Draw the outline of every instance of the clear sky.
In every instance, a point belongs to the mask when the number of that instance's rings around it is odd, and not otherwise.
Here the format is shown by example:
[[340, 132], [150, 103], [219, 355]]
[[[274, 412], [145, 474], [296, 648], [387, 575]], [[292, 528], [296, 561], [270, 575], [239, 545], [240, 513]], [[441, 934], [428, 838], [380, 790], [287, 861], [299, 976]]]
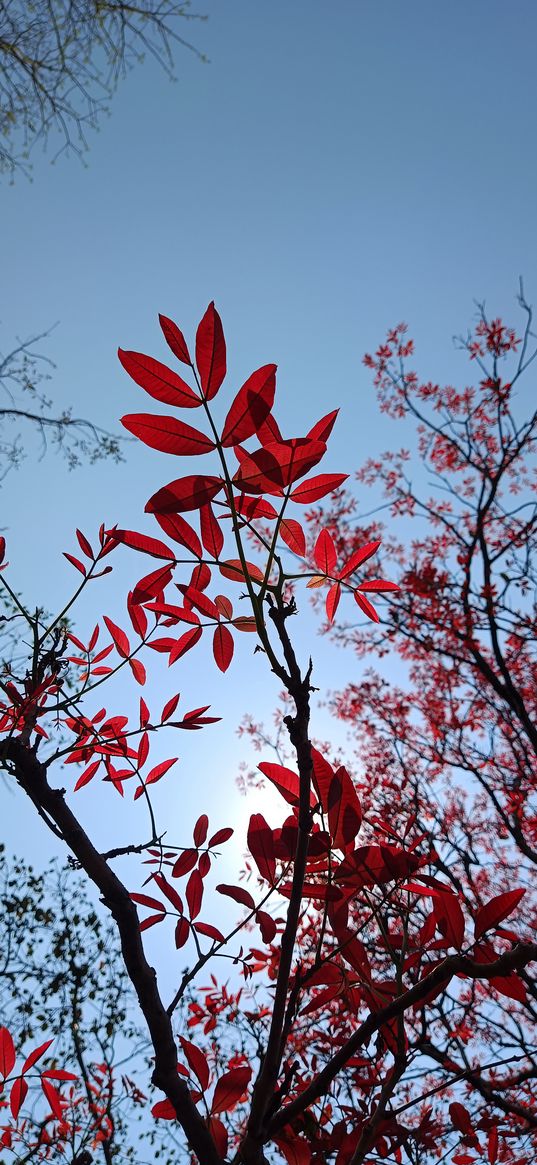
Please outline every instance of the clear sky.
[[[123, 81], [83, 166], [74, 158], [34, 155], [33, 183], [21, 177], [1, 190], [2, 344], [60, 322], [43, 348], [58, 364], [50, 388], [56, 402], [115, 430], [120, 415], [152, 406], [122, 370], [115, 355], [118, 344], [168, 359], [156, 318], [159, 311], [175, 318], [190, 339], [208, 300], [216, 299], [227, 334], [231, 385], [237, 387], [255, 367], [272, 360], [279, 364], [279, 411], [286, 434], [300, 433], [336, 403], [343, 407], [326, 468], [351, 472], [368, 454], [401, 439], [380, 416], [361, 357], [401, 317], [409, 322], [423, 376], [447, 381], [467, 376], [465, 360], [453, 350], [451, 337], [471, 322], [474, 298], [485, 299], [493, 313], [513, 314], [518, 278], [523, 273], [529, 298], [537, 296], [536, 175], [535, 137], [537, 9], [533, 0], [448, 0], [332, 0], [206, 0], [207, 21], [186, 30], [211, 63], [178, 49], [174, 85], [150, 59]], [[2, 526], [7, 528], [13, 579], [31, 603], [54, 605], [73, 579], [59, 552], [72, 549], [75, 524], [91, 535], [101, 520], [157, 531], [141, 513], [149, 494], [179, 472], [164, 456], [133, 445], [125, 465], [87, 467], [69, 476], [60, 460], [30, 461], [1, 485]], [[232, 732], [246, 709], [270, 719], [276, 687], [265, 682], [244, 636], [235, 664], [224, 680], [195, 652], [175, 668], [176, 685], [161, 667], [152, 685], [156, 707], [176, 686], [184, 692], [184, 708], [211, 702], [226, 724], [178, 743], [183, 767], [156, 792], [157, 807], [174, 825], [178, 843], [211, 799], [215, 826], [230, 823], [234, 805], [233, 778], [244, 747]], [[116, 842], [121, 808], [110, 788], [83, 791], [85, 812]], [[129, 572], [92, 595], [79, 629], [85, 634], [95, 613], [122, 616], [122, 585]], [[315, 649], [324, 670], [317, 680], [326, 689], [358, 670], [325, 643]], [[3, 798], [15, 846], [28, 829], [44, 855], [43, 834], [24, 807]]]

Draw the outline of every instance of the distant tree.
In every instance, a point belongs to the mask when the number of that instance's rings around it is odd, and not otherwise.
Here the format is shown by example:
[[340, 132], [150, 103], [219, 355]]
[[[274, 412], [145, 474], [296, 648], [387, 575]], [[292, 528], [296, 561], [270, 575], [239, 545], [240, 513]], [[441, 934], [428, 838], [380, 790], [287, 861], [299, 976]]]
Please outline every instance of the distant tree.
[[58, 413], [52, 413], [53, 401], [40, 389], [43, 382], [50, 379], [50, 370], [54, 368], [52, 360], [39, 351], [37, 345], [50, 333], [44, 332], [17, 342], [6, 355], [0, 354], [0, 481], [28, 455], [29, 449], [25, 431], [33, 430], [38, 439], [42, 456], [50, 445], [64, 456], [70, 469], [76, 467], [86, 458], [92, 463], [110, 457], [117, 462], [123, 459], [121, 450], [126, 438], [111, 433], [89, 420], [73, 416], [71, 408]]
[[46, 141], [52, 132], [58, 141], [56, 155], [66, 150], [80, 154], [87, 149], [86, 129], [95, 127], [121, 77], [148, 52], [153, 56], [172, 77], [174, 44], [178, 44], [202, 55], [177, 32], [178, 20], [203, 19], [190, 12], [190, 4], [168, 0], [138, 0], [134, 5], [126, 0], [22, 0], [0, 0], [0, 169], [12, 174], [19, 168], [25, 169], [30, 148], [40, 139]]

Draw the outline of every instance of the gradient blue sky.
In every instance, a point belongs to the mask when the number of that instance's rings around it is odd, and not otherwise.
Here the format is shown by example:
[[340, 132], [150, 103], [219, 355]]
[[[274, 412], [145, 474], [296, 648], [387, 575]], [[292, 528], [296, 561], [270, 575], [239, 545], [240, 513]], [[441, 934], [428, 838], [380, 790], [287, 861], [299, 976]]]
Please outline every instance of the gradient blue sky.
[[[537, 10], [534, 2], [395, 0], [270, 0], [206, 0], [207, 23], [182, 28], [210, 59], [209, 65], [178, 49], [174, 85], [150, 59], [123, 81], [98, 134], [91, 134], [87, 168], [62, 155], [55, 164], [36, 150], [32, 184], [21, 178], [1, 190], [2, 344], [60, 322], [42, 349], [58, 363], [50, 388], [56, 402], [113, 430], [122, 414], [152, 406], [122, 371], [115, 354], [118, 344], [168, 359], [156, 320], [159, 310], [175, 318], [189, 338], [212, 297], [221, 311], [228, 342], [231, 385], [237, 387], [254, 368], [270, 360], [279, 364], [279, 413], [286, 433], [298, 433], [335, 404], [343, 406], [326, 469], [352, 470], [366, 455], [402, 438], [379, 414], [361, 354], [378, 343], [387, 327], [404, 317], [417, 341], [419, 366], [425, 378], [466, 380], [467, 366], [450, 339], [472, 319], [474, 298], [485, 298], [492, 312], [513, 315], [519, 273], [524, 275], [529, 296], [537, 294], [535, 115]], [[30, 461], [2, 484], [2, 526], [7, 526], [13, 580], [31, 603], [54, 605], [73, 579], [59, 552], [72, 548], [75, 524], [91, 535], [101, 520], [140, 527], [146, 497], [178, 471], [161, 455], [133, 445], [125, 465], [87, 467], [69, 476], [60, 460]], [[234, 668], [223, 680], [201, 655], [190, 654], [172, 678], [160, 667], [150, 687], [157, 707], [179, 685], [187, 708], [210, 701], [225, 718], [224, 725], [178, 743], [183, 767], [156, 792], [157, 807], [186, 839], [197, 812], [212, 803], [216, 828], [237, 813], [232, 779], [245, 747], [232, 735], [244, 709], [270, 718], [276, 687], [263, 679], [244, 636]], [[109, 788], [81, 793], [89, 822], [99, 817], [105, 842], [117, 839], [120, 806]], [[122, 579], [132, 578], [131, 562], [83, 608], [81, 634], [103, 610], [122, 617]], [[44, 857], [50, 847], [26, 808], [5, 796], [5, 819], [16, 847], [24, 832]], [[358, 671], [325, 642], [315, 646], [323, 689]], [[306, 650], [313, 625], [309, 621], [300, 641]], [[140, 817], [126, 809], [124, 830]]]

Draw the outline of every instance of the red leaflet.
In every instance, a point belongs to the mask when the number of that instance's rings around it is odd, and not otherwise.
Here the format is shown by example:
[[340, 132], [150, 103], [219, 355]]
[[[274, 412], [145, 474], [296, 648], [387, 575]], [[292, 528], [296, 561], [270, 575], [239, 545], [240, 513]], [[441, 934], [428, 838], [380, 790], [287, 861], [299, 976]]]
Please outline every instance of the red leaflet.
[[222, 844], [231, 838], [234, 832], [233, 828], [226, 827], [217, 831], [209, 838], [208, 847], [212, 848], [218, 844]]
[[135, 382], [141, 386], [149, 395], [165, 404], [191, 408], [200, 406], [202, 402], [200, 398], [188, 385], [185, 381], [165, 365], [150, 357], [136, 352], [119, 349], [118, 354], [120, 361], [127, 372]]
[[357, 569], [357, 567], [369, 560], [377, 551], [381, 544], [380, 539], [366, 544], [355, 551], [340, 572], [340, 578], [345, 579]]
[[2, 563], [4, 559], [6, 546], [5, 539], [3, 536], [0, 536], [0, 563]]
[[183, 904], [181, 898], [175, 889], [166, 879], [163, 874], [157, 872], [154, 876], [154, 881], [162, 892], [168, 899], [182, 917], [183, 914]]
[[150, 909], [156, 910], [160, 913], [166, 910], [164, 904], [149, 895], [132, 892], [129, 896], [134, 903], [141, 905], [146, 906]]
[[361, 826], [362, 818], [361, 807], [352, 781], [346, 769], [342, 765], [335, 773], [330, 783], [328, 794], [328, 816], [329, 826], [334, 848], [344, 850], [353, 844]]
[[152, 1106], [151, 1113], [156, 1119], [177, 1120], [177, 1116], [173, 1105], [171, 1101], [166, 1099], [156, 1103], [156, 1104]]
[[475, 917], [474, 930], [475, 938], [479, 939], [486, 931], [495, 927], [514, 911], [526, 891], [520, 888], [496, 896], [478, 910]]
[[282, 539], [293, 552], [303, 558], [306, 553], [306, 541], [304, 532], [299, 522], [293, 519], [283, 519], [280, 525], [280, 534]]
[[217, 607], [219, 614], [227, 620], [232, 620], [233, 614], [233, 607], [231, 602], [226, 595], [215, 595], [215, 606]]
[[196, 864], [198, 859], [198, 854], [197, 849], [185, 849], [180, 855], [175, 863], [172, 872], [173, 877], [178, 878], [190, 872]]
[[271, 411], [274, 402], [276, 365], [269, 364], [260, 368], [251, 375], [240, 389], [232, 404], [225, 421], [221, 439], [223, 446], [234, 446], [246, 440], [259, 430]]
[[92, 561], [94, 557], [91, 545], [88, 540], [82, 532], [77, 528], [76, 531], [76, 535], [81, 549], [84, 554]]
[[264, 423], [261, 425], [257, 435], [262, 445], [264, 445], [269, 442], [274, 441], [282, 441], [283, 439], [281, 432], [275, 418], [271, 415], [269, 415]]
[[213, 652], [215, 661], [219, 669], [223, 672], [227, 670], [231, 662], [234, 651], [234, 640], [227, 626], [219, 624], [214, 631], [213, 642]]
[[208, 937], [217, 942], [224, 942], [225, 940], [224, 936], [221, 931], [217, 928], [209, 924], [201, 922], [197, 922], [193, 924], [193, 928], [196, 932]]
[[[300, 783], [298, 774], [282, 765], [270, 762], [262, 762], [257, 766], [260, 770], [280, 791], [287, 802], [292, 805], [297, 805], [299, 800], [299, 793]], [[310, 804], [313, 808], [316, 802], [315, 795], [310, 790]]]
[[380, 885], [406, 876], [417, 869], [420, 863], [420, 859], [416, 854], [408, 852], [393, 846], [381, 845], [370, 845], [358, 848], [352, 854], [348, 855], [335, 874], [335, 879], [355, 886]]
[[258, 910], [255, 917], [261, 931], [261, 935], [264, 942], [270, 944], [273, 940], [277, 931], [277, 926], [275, 920], [266, 912], [262, 910]]
[[42, 1076], [51, 1079], [62, 1081], [74, 1081], [78, 1079], [77, 1075], [69, 1072], [63, 1069], [46, 1069], [42, 1071]]
[[175, 541], [189, 549], [194, 556], [198, 558], [202, 558], [202, 546], [197, 534], [187, 521], [178, 514], [161, 514], [159, 513], [154, 515], [161, 528]]
[[473, 1133], [473, 1129], [470, 1115], [465, 1106], [458, 1102], [452, 1102], [449, 1106], [450, 1115], [454, 1126], [457, 1130], [466, 1135]]
[[448, 944], [460, 950], [464, 941], [465, 923], [464, 915], [458, 900], [454, 894], [447, 892], [437, 894], [433, 899], [433, 913], [440, 931]]
[[401, 589], [397, 584], [385, 580], [379, 579], [377, 580], [373, 580], [359, 584], [359, 591], [364, 592], [387, 593], [387, 592], [398, 591]]
[[203, 1092], [209, 1087], [210, 1073], [208, 1062], [203, 1052], [194, 1044], [189, 1041], [180, 1035], [180, 1043], [190, 1068], [199, 1082]]
[[184, 916], [178, 920], [175, 929], [175, 943], [176, 949], [181, 949], [186, 943], [188, 939], [190, 928], [188, 921]]
[[254, 900], [249, 892], [242, 887], [232, 885], [220, 884], [216, 886], [217, 892], [230, 897], [239, 903], [251, 909], [255, 908]]
[[314, 547], [314, 560], [319, 570], [325, 575], [332, 575], [337, 561], [337, 554], [333, 539], [328, 530], [322, 529], [319, 534]]
[[493, 1126], [488, 1133], [487, 1153], [489, 1165], [495, 1165], [498, 1155], [498, 1130], [497, 1126]]
[[[219, 569], [221, 574], [232, 581], [244, 583], [245, 577], [241, 562], [237, 559], [227, 560], [219, 565]], [[247, 560], [246, 565], [249, 578], [255, 582], [262, 583], [264, 578], [263, 572], [254, 564]]]
[[182, 332], [172, 320], [164, 315], [159, 314], [159, 320], [164, 336], [169, 347], [179, 360], [187, 365], [191, 365], [191, 361], [187, 345]]
[[198, 327], [196, 337], [196, 361], [204, 394], [207, 400], [212, 399], [216, 394], [226, 374], [226, 348], [221, 319], [212, 301], [208, 307]]
[[222, 478], [194, 475], [176, 479], [160, 489], [150, 498], [145, 507], [145, 512], [160, 514], [176, 513], [199, 509], [203, 505], [211, 501], [220, 491], [224, 484]]
[[307, 438], [297, 438], [287, 441], [272, 441], [250, 454], [246, 455], [235, 475], [234, 481], [248, 492], [281, 494], [284, 488], [295, 481], [321, 460], [327, 450], [324, 442]]
[[338, 607], [341, 595], [341, 586], [340, 582], [335, 582], [330, 588], [326, 597], [325, 605], [327, 617], [330, 623], [333, 621]]
[[141, 933], [142, 932], [163, 921], [166, 917], [165, 913], [159, 913], [151, 916], [141, 922], [139, 928]]
[[61, 1121], [63, 1118], [63, 1112], [61, 1099], [59, 1093], [51, 1083], [42, 1077], [41, 1082], [42, 1089], [48, 1101], [52, 1112], [57, 1119]]
[[129, 665], [136, 682], [142, 686], [146, 683], [146, 671], [145, 667], [141, 661], [135, 658], [129, 660]]
[[189, 910], [190, 918], [192, 920], [197, 917], [201, 908], [203, 893], [203, 882], [198, 870], [193, 870], [188, 880], [185, 892]]
[[51, 1039], [46, 1041], [33, 1050], [24, 1062], [21, 1071], [21, 1075], [24, 1075], [44, 1054], [54, 1041]]
[[77, 791], [82, 787], [91, 781], [98, 770], [101, 762], [99, 761], [101, 760], [91, 763], [85, 771], [81, 775], [75, 783], [73, 791]]
[[13, 1040], [10, 1033], [6, 1027], [0, 1027], [0, 1076], [4, 1079], [9, 1076], [14, 1066], [16, 1059], [16, 1054]]
[[[312, 1159], [310, 1146], [304, 1138], [298, 1136], [290, 1131], [286, 1132], [275, 1138], [275, 1142], [288, 1165], [310, 1165]], [[343, 1161], [338, 1153], [339, 1165], [344, 1165]]]
[[339, 412], [339, 408], [331, 412], [319, 420], [310, 430], [307, 435], [309, 438], [321, 440], [326, 443], [332, 431], [334, 424]]
[[368, 599], [357, 590], [354, 590], [354, 599], [364, 613], [373, 621], [378, 623], [380, 620], [379, 616], [375, 609]]
[[130, 653], [130, 646], [128, 638], [124, 631], [123, 631], [106, 616], [104, 616], [104, 621], [111, 635], [117, 650], [120, 655], [125, 659]]
[[168, 665], [170, 666], [174, 663], [197, 643], [201, 637], [203, 629], [201, 626], [191, 628], [187, 631], [176, 641], [169, 654]]
[[228, 1112], [236, 1106], [245, 1095], [252, 1075], [252, 1069], [248, 1067], [237, 1067], [223, 1074], [216, 1084], [211, 1110], [212, 1115], [222, 1112]]
[[248, 848], [257, 865], [262, 878], [273, 884], [275, 877], [275, 867], [274, 840], [273, 833], [262, 814], [251, 814], [248, 830], [247, 839]]
[[218, 609], [213, 601], [202, 591], [198, 590], [195, 586], [191, 585], [186, 589], [185, 596], [185, 600], [195, 607], [210, 619], [218, 620]]
[[298, 503], [309, 504], [333, 492], [347, 480], [349, 474], [322, 474], [313, 477], [301, 483], [290, 495], [291, 499]]
[[87, 572], [85, 566], [81, 563], [79, 559], [66, 552], [63, 552], [63, 556], [78, 570], [82, 573], [85, 578]]
[[217, 1117], [209, 1117], [207, 1123], [210, 1132], [216, 1145], [217, 1150], [221, 1158], [224, 1159], [227, 1157], [228, 1147], [228, 1133], [226, 1128], [222, 1121]]
[[256, 518], [262, 518], [275, 519], [277, 516], [277, 512], [273, 505], [265, 499], [258, 497], [249, 497], [243, 494], [233, 497], [237, 512], [249, 520]]
[[28, 1084], [21, 1074], [13, 1083], [10, 1093], [10, 1107], [13, 1118], [17, 1119], [20, 1109], [24, 1101], [28, 1091]]
[[176, 694], [167, 701], [163, 708], [160, 719], [163, 724], [175, 712], [180, 698], [179, 694]]
[[178, 758], [172, 758], [159, 763], [153, 768], [145, 779], [145, 784], [148, 785], [156, 782], [175, 764]]
[[224, 543], [224, 537], [219, 523], [214, 513], [212, 506], [208, 503], [200, 508], [200, 529], [202, 542], [204, 547], [213, 558], [218, 559]]
[[147, 414], [134, 414], [121, 417], [121, 422], [127, 430], [150, 447], [168, 454], [183, 456], [207, 453], [215, 449], [215, 444], [206, 434], [172, 417]]
[[209, 820], [206, 814], [202, 814], [198, 819], [194, 827], [193, 834], [194, 845], [198, 847], [204, 844], [207, 836]]
[[131, 601], [134, 606], [144, 603], [153, 598], [160, 596], [172, 578], [172, 572], [170, 566], [159, 568], [155, 571], [143, 577], [135, 587], [132, 593]]

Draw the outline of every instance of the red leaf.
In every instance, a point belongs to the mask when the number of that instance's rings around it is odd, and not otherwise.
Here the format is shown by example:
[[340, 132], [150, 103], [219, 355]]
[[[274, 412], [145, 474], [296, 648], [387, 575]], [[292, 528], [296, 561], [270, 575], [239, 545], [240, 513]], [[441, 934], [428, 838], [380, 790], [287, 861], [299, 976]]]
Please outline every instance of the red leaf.
[[[292, 805], [297, 805], [299, 800], [299, 794], [300, 782], [298, 774], [282, 765], [270, 762], [262, 762], [257, 766], [260, 770], [280, 791], [287, 802]], [[314, 794], [310, 790], [310, 804], [313, 808], [316, 802]]]
[[126, 429], [148, 446], [164, 453], [180, 456], [186, 456], [207, 453], [215, 449], [215, 444], [206, 434], [172, 417], [147, 414], [132, 414], [121, 417], [121, 422]]
[[179, 658], [194, 646], [198, 642], [201, 637], [203, 628], [201, 626], [194, 627], [185, 632], [175, 643], [170, 652], [168, 663], [170, 667]]
[[266, 912], [262, 910], [258, 910], [255, 917], [257, 922], [260, 927], [262, 938], [264, 942], [270, 944], [273, 940], [277, 931], [277, 925], [273, 918]]
[[398, 584], [382, 579], [378, 579], [365, 582], [360, 584], [358, 589], [362, 592], [383, 593], [398, 591], [401, 589]]
[[217, 845], [225, 842], [230, 839], [234, 831], [231, 827], [226, 827], [217, 831], [209, 838], [208, 847], [212, 848]]
[[150, 498], [145, 507], [146, 512], [162, 514], [176, 513], [199, 509], [203, 505], [211, 501], [220, 491], [223, 485], [222, 479], [208, 476], [193, 475], [177, 479], [160, 489]]
[[245, 888], [232, 885], [220, 884], [216, 886], [216, 891], [231, 898], [250, 909], [254, 909], [255, 905], [254, 900], [249, 892]]
[[161, 913], [166, 910], [164, 904], [152, 897], [143, 893], [132, 892], [129, 896], [133, 902], [140, 905], [147, 906], [148, 908], [156, 910]]
[[347, 479], [349, 475], [345, 474], [322, 474], [313, 477], [301, 483], [290, 495], [291, 499], [298, 503], [309, 504], [316, 501], [339, 488]]
[[208, 827], [208, 818], [206, 814], [202, 814], [198, 819], [194, 827], [193, 834], [193, 839], [195, 846], [199, 847], [204, 843], [207, 837]]
[[502, 921], [512, 913], [525, 893], [525, 889], [519, 888], [496, 896], [478, 910], [475, 917], [474, 933], [477, 940], [488, 930], [494, 928]]
[[192, 920], [196, 918], [200, 911], [203, 897], [203, 882], [198, 870], [193, 870], [187, 882], [185, 893], [189, 909], [190, 919]]
[[223, 942], [225, 941], [223, 933], [212, 925], [200, 922], [198, 922], [193, 925], [193, 929], [197, 932], [218, 942]]
[[146, 670], [142, 662], [137, 659], [129, 659], [129, 665], [136, 681], [142, 686], [146, 683]]
[[497, 1126], [493, 1126], [488, 1133], [487, 1155], [488, 1157], [489, 1165], [495, 1165], [498, 1154], [498, 1131]]
[[361, 807], [351, 777], [342, 765], [334, 774], [329, 787], [328, 796], [328, 818], [331, 837], [335, 848], [345, 850], [355, 839], [360, 829], [362, 818]]
[[325, 604], [327, 617], [330, 623], [333, 622], [339, 603], [341, 595], [341, 585], [339, 581], [331, 586], [327, 594]]
[[188, 939], [190, 929], [189, 924], [186, 918], [182, 917], [178, 921], [175, 928], [175, 943], [176, 949], [181, 949], [186, 943]]
[[438, 924], [439, 930], [449, 944], [460, 950], [464, 940], [465, 924], [464, 914], [458, 900], [454, 894], [448, 892], [437, 894], [433, 900], [433, 913]]
[[196, 361], [204, 394], [207, 400], [212, 399], [216, 394], [226, 374], [226, 348], [221, 319], [212, 301], [208, 307], [198, 327], [196, 337]]
[[104, 621], [111, 635], [119, 655], [125, 658], [129, 656], [130, 652], [130, 646], [128, 638], [124, 631], [123, 631], [106, 616], [104, 616]]
[[91, 781], [98, 770], [101, 762], [99, 760], [95, 762], [92, 762], [88, 767], [81, 775], [75, 783], [73, 791], [77, 791]]
[[134, 549], [161, 559], [175, 560], [175, 553], [161, 541], [133, 531], [117, 529], [115, 529], [109, 533], [115, 540], [124, 544]]
[[232, 446], [241, 443], [258, 431], [270, 413], [274, 402], [276, 365], [268, 364], [255, 371], [242, 386], [234, 400], [226, 418], [221, 439], [223, 446]]
[[141, 932], [163, 921], [166, 917], [165, 913], [161, 913], [150, 916], [141, 922], [139, 928]]
[[156, 1103], [151, 1110], [152, 1115], [157, 1119], [173, 1120], [177, 1120], [176, 1113], [171, 1101], [166, 1099]]
[[61, 1099], [58, 1092], [51, 1083], [42, 1077], [41, 1080], [41, 1084], [43, 1092], [46, 1097], [52, 1112], [60, 1122], [63, 1118], [63, 1113]]
[[131, 603], [135, 606], [146, 602], [153, 598], [161, 596], [172, 577], [172, 572], [170, 566], [158, 567], [158, 569], [145, 576], [138, 582], [133, 591], [131, 597]]
[[52, 1069], [44, 1069], [41, 1076], [44, 1077], [60, 1081], [74, 1081], [78, 1079], [78, 1076], [63, 1069]]
[[449, 1111], [454, 1127], [459, 1131], [465, 1135], [472, 1134], [473, 1130], [470, 1114], [464, 1105], [458, 1102], [452, 1102], [449, 1106]]
[[164, 895], [165, 895], [181, 916], [183, 915], [183, 904], [180, 896], [175, 889], [167, 880], [164, 875], [160, 873], [156, 873], [154, 876], [154, 881]]
[[326, 443], [332, 431], [334, 424], [340, 409], [335, 409], [315, 423], [308, 433], [307, 436], [313, 439], [318, 439]]
[[77, 528], [76, 530], [76, 534], [80, 547], [82, 551], [91, 561], [94, 557], [91, 545], [88, 540], [82, 532]]
[[182, 362], [188, 365], [192, 364], [187, 345], [183, 335], [181, 331], [175, 323], [169, 318], [159, 313], [159, 321], [165, 338], [168, 345], [176, 357]]
[[[237, 559], [227, 560], [219, 565], [219, 569], [222, 576], [236, 582], [244, 583], [245, 579], [241, 562]], [[263, 572], [254, 564], [247, 560], [246, 565], [249, 578], [255, 582], [262, 583], [264, 578]]]
[[180, 1043], [190, 1068], [199, 1082], [203, 1092], [208, 1088], [210, 1077], [210, 1072], [207, 1060], [203, 1052], [194, 1044], [189, 1041], [180, 1035]]
[[161, 527], [173, 540], [186, 547], [196, 558], [202, 558], [202, 546], [197, 534], [187, 521], [178, 514], [155, 514], [155, 518]]
[[267, 518], [270, 520], [277, 518], [277, 512], [273, 505], [264, 498], [256, 497], [249, 497], [242, 494], [234, 496], [234, 502], [237, 512], [249, 520], [257, 518]]
[[53, 1042], [53, 1038], [46, 1041], [33, 1050], [27, 1058], [22, 1066], [21, 1073], [23, 1075], [38, 1061]]
[[199, 407], [202, 403], [200, 398], [188, 385], [185, 381], [165, 365], [150, 357], [136, 352], [118, 349], [118, 355], [121, 363], [132, 379], [152, 397], [164, 403], [178, 407]]
[[306, 541], [303, 529], [299, 522], [293, 519], [283, 519], [280, 525], [280, 534], [282, 539], [293, 552], [303, 558], [306, 553]]
[[85, 577], [87, 572], [85, 567], [80, 561], [80, 560], [66, 552], [63, 552], [63, 556]]
[[176, 762], [178, 758], [171, 758], [156, 765], [150, 772], [145, 779], [145, 784], [146, 786], [159, 780]]
[[198, 851], [195, 849], [189, 848], [191, 849], [185, 849], [179, 856], [172, 870], [172, 876], [176, 878], [182, 877], [191, 871], [196, 864], [198, 859]]
[[216, 663], [219, 669], [223, 672], [227, 671], [232, 659], [234, 650], [234, 640], [227, 626], [220, 624], [215, 629], [213, 640], [213, 652]]
[[275, 867], [274, 840], [273, 833], [262, 814], [257, 813], [251, 815], [248, 829], [247, 840], [248, 848], [256, 863], [262, 877], [272, 884], [275, 878]]
[[365, 596], [360, 594], [357, 589], [354, 593], [354, 599], [364, 613], [373, 621], [379, 623], [380, 619], [378, 614], [373, 606]]
[[200, 529], [202, 542], [204, 547], [213, 558], [218, 559], [224, 543], [224, 537], [219, 523], [214, 513], [212, 506], [208, 503], [200, 508]]
[[250, 1067], [237, 1067], [223, 1074], [216, 1084], [211, 1110], [212, 1115], [222, 1112], [227, 1112], [234, 1108], [245, 1095], [253, 1072]]
[[222, 1121], [217, 1117], [209, 1117], [208, 1122], [208, 1127], [216, 1146], [218, 1153], [222, 1159], [226, 1159], [228, 1148], [228, 1133], [226, 1128]]
[[380, 539], [366, 544], [355, 551], [340, 572], [340, 578], [345, 579], [357, 569], [361, 565], [367, 561], [377, 552], [381, 544]]
[[319, 570], [325, 575], [332, 575], [337, 561], [337, 554], [333, 539], [327, 529], [321, 529], [315, 544], [314, 551], [314, 560]]
[[10, 1093], [10, 1107], [13, 1118], [17, 1119], [20, 1109], [24, 1101], [28, 1091], [28, 1084], [21, 1074], [13, 1083]]
[[246, 455], [234, 477], [234, 481], [248, 492], [257, 493], [267, 492], [280, 495], [285, 487], [291, 484], [319, 462], [326, 451], [326, 446], [323, 442], [306, 438], [296, 438], [287, 441], [271, 442], [250, 454]]
[[12, 1036], [6, 1027], [0, 1027], [0, 1076], [4, 1079], [9, 1076], [14, 1066], [16, 1059], [16, 1054]]
[[175, 712], [180, 698], [178, 693], [167, 701], [163, 708], [161, 715], [161, 723], [164, 723]]

